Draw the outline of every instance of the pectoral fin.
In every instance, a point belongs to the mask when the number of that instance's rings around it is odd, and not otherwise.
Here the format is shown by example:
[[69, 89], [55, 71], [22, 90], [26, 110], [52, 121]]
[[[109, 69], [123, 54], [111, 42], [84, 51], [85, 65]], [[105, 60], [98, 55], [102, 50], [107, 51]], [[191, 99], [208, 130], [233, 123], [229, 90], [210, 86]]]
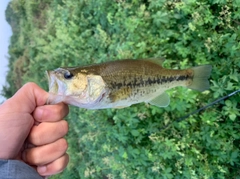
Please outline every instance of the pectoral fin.
[[164, 92], [165, 93], [163, 93], [152, 100], [148, 102], [151, 104], [159, 107], [167, 107], [170, 103], [170, 99], [168, 94]]
[[109, 94], [109, 98], [111, 99], [111, 102], [117, 102], [121, 100], [127, 99], [130, 95], [132, 90], [130, 89], [132, 88], [124, 87], [116, 91], [112, 92]]

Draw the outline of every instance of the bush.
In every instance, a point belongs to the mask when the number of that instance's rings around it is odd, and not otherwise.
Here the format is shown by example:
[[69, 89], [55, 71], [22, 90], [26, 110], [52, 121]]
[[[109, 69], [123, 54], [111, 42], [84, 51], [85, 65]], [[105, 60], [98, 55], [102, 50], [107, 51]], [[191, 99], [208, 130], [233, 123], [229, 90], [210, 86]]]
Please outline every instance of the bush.
[[168, 91], [171, 97], [171, 104], [166, 108], [159, 108], [142, 103], [123, 109], [89, 110], [72, 107], [68, 119], [70, 130], [67, 137], [69, 144], [70, 163], [64, 172], [52, 178], [134, 178], [138, 179], [145, 178], [151, 179], [158, 178], [168, 179], [175, 178], [222, 178], [235, 179], [240, 177], [240, 164], [239, 147], [240, 137], [239, 106], [240, 96], [236, 95], [200, 113], [190, 117], [181, 122], [176, 122], [179, 118], [194, 110], [199, 108], [222, 96], [239, 89], [240, 47], [239, 43], [240, 37], [240, 15], [239, 2], [222, 0], [202, 1], [133, 0], [69, 1], [65, 0], [37, 1], [13, 0], [9, 6], [13, 9], [8, 10], [7, 17], [13, 22], [14, 17], [19, 28], [17, 31], [13, 25], [13, 34], [9, 50], [10, 54], [10, 70], [8, 76], [9, 87], [4, 88], [5, 95], [9, 97], [23, 84], [29, 81], [35, 82], [46, 90], [48, 86], [44, 71], [62, 66], [76, 66], [126, 58], [135, 58], [164, 57], [168, 60], [163, 64], [167, 68], [182, 69], [202, 64], [212, 64], [211, 89], [203, 93], [200, 93], [179, 87]]

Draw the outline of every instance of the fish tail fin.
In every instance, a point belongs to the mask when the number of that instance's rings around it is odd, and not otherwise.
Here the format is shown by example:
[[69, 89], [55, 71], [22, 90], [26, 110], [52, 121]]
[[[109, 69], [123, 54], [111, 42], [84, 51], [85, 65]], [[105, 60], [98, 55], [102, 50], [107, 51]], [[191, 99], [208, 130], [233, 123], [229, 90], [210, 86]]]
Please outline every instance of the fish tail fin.
[[210, 65], [201, 65], [203, 66], [199, 66], [191, 68], [193, 70], [194, 76], [193, 74], [193, 79], [192, 83], [188, 86], [188, 88], [200, 91], [201, 92], [206, 90], [209, 89], [210, 85], [209, 84], [208, 78], [209, 78], [211, 74], [212, 66]]

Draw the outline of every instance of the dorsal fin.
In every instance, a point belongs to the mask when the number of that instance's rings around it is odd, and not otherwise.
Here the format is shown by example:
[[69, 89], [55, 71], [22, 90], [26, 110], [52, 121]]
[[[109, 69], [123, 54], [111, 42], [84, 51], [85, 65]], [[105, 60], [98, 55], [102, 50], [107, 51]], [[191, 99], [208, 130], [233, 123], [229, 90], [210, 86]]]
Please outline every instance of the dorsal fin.
[[158, 58], [153, 58], [143, 59], [139, 59], [141, 60], [148, 61], [162, 66], [163, 62], [164, 64], [165, 58], [164, 57], [160, 57]]

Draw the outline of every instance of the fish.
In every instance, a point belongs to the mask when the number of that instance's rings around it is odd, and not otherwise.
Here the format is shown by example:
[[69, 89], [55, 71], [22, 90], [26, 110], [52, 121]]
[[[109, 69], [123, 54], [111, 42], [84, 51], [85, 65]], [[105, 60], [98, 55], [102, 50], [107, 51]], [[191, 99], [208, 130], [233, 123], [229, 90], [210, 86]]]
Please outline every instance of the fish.
[[137, 60], [131, 59], [125, 59], [123, 60], [119, 60], [85, 66], [75, 67], [63, 67], [47, 71], [49, 87], [49, 93], [48, 104], [56, 104], [61, 102], [82, 108], [91, 109], [122, 108], [130, 106], [134, 104], [145, 102], [158, 107], [167, 107], [170, 103], [170, 98], [166, 91], [166, 90], [180, 86], [185, 87], [202, 92], [210, 88], [208, 80], [211, 74], [212, 68], [210, 64], [203, 65], [181, 70], [163, 68], [164, 59], [141, 59]]

